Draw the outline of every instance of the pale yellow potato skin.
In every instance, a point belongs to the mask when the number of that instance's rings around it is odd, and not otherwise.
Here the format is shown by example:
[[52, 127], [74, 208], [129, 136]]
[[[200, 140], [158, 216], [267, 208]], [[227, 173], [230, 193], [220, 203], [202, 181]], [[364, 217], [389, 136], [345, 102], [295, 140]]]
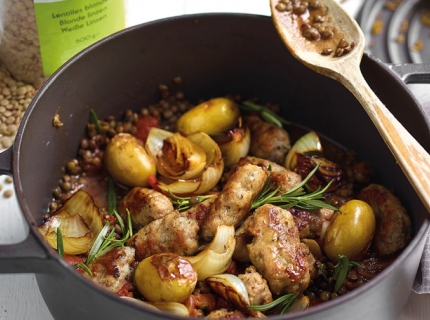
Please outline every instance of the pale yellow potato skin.
[[326, 231], [324, 238], [323, 247], [326, 254], [333, 263], [338, 263], [338, 254], [347, 256], [351, 261], [357, 261], [361, 259], [368, 249], [372, 241], [375, 232], [376, 224], [376, 219], [372, 208], [366, 202], [359, 200], [350, 200], [339, 208], [340, 211], [335, 212]]
[[141, 141], [129, 134], [121, 133], [112, 138], [112, 139], [107, 146], [104, 157], [105, 166], [111, 176], [119, 183], [127, 186], [136, 187], [149, 187], [148, 178], [151, 175], [156, 175], [156, 168], [154, 160], [149, 155], [146, 151]]
[[191, 109], [182, 115], [177, 122], [178, 131], [186, 136], [196, 132], [201, 131], [209, 135], [216, 135], [231, 129], [236, 125], [240, 116], [240, 112], [239, 108], [235, 102], [229, 99], [219, 97], [221, 98], [215, 98], [202, 103]]
[[196, 285], [197, 281], [197, 274], [191, 263], [185, 258], [173, 253], [160, 253], [149, 257], [141, 261], [135, 271], [134, 279], [137, 287], [141, 294], [150, 302], [177, 302], [182, 303], [190, 296]]

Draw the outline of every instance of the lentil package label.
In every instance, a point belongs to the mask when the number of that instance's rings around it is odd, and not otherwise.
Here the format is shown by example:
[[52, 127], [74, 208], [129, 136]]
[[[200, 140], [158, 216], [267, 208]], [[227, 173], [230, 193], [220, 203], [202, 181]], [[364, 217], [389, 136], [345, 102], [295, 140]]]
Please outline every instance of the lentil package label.
[[77, 53], [93, 43], [109, 35], [125, 28], [125, 19], [124, 0], [34, 0], [34, 6], [44, 75], [48, 76], [55, 72], [61, 65]]

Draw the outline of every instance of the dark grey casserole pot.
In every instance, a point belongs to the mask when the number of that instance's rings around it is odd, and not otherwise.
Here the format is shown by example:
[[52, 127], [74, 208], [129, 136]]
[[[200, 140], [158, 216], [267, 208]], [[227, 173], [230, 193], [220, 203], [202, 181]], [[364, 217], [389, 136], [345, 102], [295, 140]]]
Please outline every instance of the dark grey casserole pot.
[[[92, 107], [101, 118], [111, 115], [121, 115], [126, 108], [137, 108], [157, 101], [159, 83], [170, 85], [175, 75], [183, 78], [181, 89], [189, 100], [205, 99], [230, 93], [240, 93], [244, 99], [258, 97], [262, 102], [271, 101], [281, 104], [285, 118], [313, 129], [354, 150], [371, 164], [376, 174], [374, 179], [395, 190], [410, 214], [413, 222], [413, 240], [394, 263], [371, 282], [342, 297], [300, 313], [276, 317], [273, 319], [397, 319], [407, 301], [419, 264], [429, 226], [429, 215], [366, 114], [352, 95], [334, 80], [318, 75], [295, 60], [283, 45], [269, 17], [241, 14], [204, 14], [170, 18], [133, 27], [106, 38], [80, 53], [64, 65], [47, 81], [34, 98], [21, 124], [13, 147], [0, 154], [0, 173], [13, 176], [18, 200], [29, 229], [26, 240], [18, 244], [0, 246], [0, 273], [35, 273], [40, 290], [54, 319], [173, 319], [177, 318], [135, 305], [101, 289], [69, 267], [44, 241], [37, 228], [51, 198], [51, 190], [56, 186], [61, 175], [61, 167], [75, 155], [89, 119], [89, 111]], [[388, 67], [369, 56], [363, 56], [362, 70], [371, 87], [392, 112], [426, 149], [430, 151], [430, 127], [420, 106], [406, 86], [405, 81], [427, 81], [429, 77], [429, 66], [419, 66], [405, 71], [404, 66], [394, 66], [402, 74], [403, 80]], [[52, 120], [57, 112], [65, 126], [53, 128]]]

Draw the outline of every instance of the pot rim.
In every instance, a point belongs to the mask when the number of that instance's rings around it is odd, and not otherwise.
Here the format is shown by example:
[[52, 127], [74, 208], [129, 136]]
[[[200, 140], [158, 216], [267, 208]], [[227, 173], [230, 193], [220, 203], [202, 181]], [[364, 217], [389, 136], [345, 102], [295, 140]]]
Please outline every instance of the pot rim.
[[[67, 264], [45, 240], [38, 230], [38, 226], [30, 212], [19, 177], [18, 170], [18, 164], [20, 161], [20, 150], [23, 138], [23, 131], [32, 113], [36, 111], [36, 107], [40, 99], [48, 89], [52, 83], [72, 65], [82, 57], [89, 54], [94, 50], [114, 38], [121, 37], [125, 34], [130, 33], [137, 29], [143, 28], [147, 26], [165, 23], [167, 21], [189, 19], [204, 18], [210, 16], [233, 16], [239, 18], [270, 19], [270, 16], [242, 13], [199, 13], [170, 17], [148, 22], [125, 29], [111, 35], [95, 43], [77, 54], [57, 70], [43, 85], [32, 100], [23, 118], [14, 143], [12, 154], [13, 160], [12, 171], [12, 176], [16, 178], [15, 189], [19, 205], [23, 214], [30, 227], [30, 231], [40, 246], [47, 253], [47, 258], [71, 273], [75, 281], [83, 282], [107, 297], [113, 301], [120, 301], [117, 295], [102, 288], [89, 279], [82, 276], [71, 266]], [[270, 316], [274, 319], [286, 319], [299, 318], [320, 313], [329, 309], [334, 309], [339, 305], [357, 298], [365, 294], [368, 289], [377, 286], [380, 281], [376, 280], [367, 283], [355, 289], [347, 294], [300, 312], [300, 314], [294, 314], [279, 316]], [[416, 228], [416, 232], [408, 245], [394, 261], [387, 268], [377, 275], [375, 279], [383, 279], [389, 277], [393, 269], [398, 268], [414, 251], [417, 246], [428, 233], [430, 230], [430, 221], [427, 217], [425, 223]], [[386, 72], [395, 75], [395, 73], [385, 64], [371, 55], [365, 54], [363, 58], [373, 60]], [[144, 306], [140, 306], [128, 301], [121, 301], [131, 307], [155, 315], [160, 313]], [[399, 77], [395, 76], [393, 80], [400, 83], [416, 102], [416, 99], [406, 85]], [[420, 112], [425, 119], [430, 131], [430, 121], [424, 115], [424, 111], [419, 103], [417, 103]], [[163, 312], [163, 317], [167, 319], [180, 319], [183, 317], [173, 316]]]

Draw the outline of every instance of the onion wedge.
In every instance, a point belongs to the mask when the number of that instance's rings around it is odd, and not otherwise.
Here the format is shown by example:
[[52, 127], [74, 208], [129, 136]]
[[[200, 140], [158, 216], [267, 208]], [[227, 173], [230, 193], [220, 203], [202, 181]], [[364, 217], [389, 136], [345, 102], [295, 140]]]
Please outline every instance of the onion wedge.
[[301, 297], [296, 298], [294, 302], [288, 312], [291, 312], [302, 311], [310, 307], [310, 301], [309, 297], [305, 296], [301, 296]]
[[63, 206], [47, 219], [39, 228], [40, 231], [52, 248], [57, 249], [57, 228], [61, 229], [63, 237], [64, 253], [74, 255], [85, 253], [90, 249], [96, 238], [103, 226], [102, 219], [98, 209], [90, 195], [84, 191], [80, 190], [65, 202]]
[[298, 139], [291, 148], [287, 155], [285, 159], [284, 165], [286, 169], [291, 170], [295, 168], [297, 164], [298, 158], [297, 154], [309, 154], [322, 155], [323, 149], [319, 138], [315, 131], [311, 131]]
[[173, 133], [157, 128], [152, 128], [149, 133], [146, 143], [146, 149], [151, 156], [156, 160], [157, 171], [164, 176], [173, 179], [189, 179], [200, 175], [206, 164], [206, 153], [199, 146], [195, 144], [189, 139], [183, 136], [179, 133]]
[[249, 313], [247, 307], [250, 303], [249, 296], [246, 288], [244, 284], [241, 279], [234, 275], [230, 274], [219, 274], [207, 278], [206, 282], [214, 291], [241, 311]]
[[240, 159], [248, 154], [250, 148], [251, 138], [251, 134], [249, 128], [241, 126], [230, 130], [229, 131], [215, 137], [213, 138], [219, 146], [223, 156], [224, 160], [224, 165], [229, 168], [235, 165]]
[[207, 156], [207, 162], [201, 176], [201, 182], [198, 188], [193, 192], [196, 194], [201, 194], [206, 192], [212, 189], [218, 182], [223, 172], [224, 168], [224, 163], [221, 151], [218, 145], [210, 136], [205, 133], [201, 132], [197, 132], [187, 136], [188, 139], [198, 146], [203, 149]]
[[146, 143], [148, 152], [154, 157], [156, 157], [157, 165], [160, 174], [158, 186], [165, 193], [171, 192], [177, 195], [188, 195], [192, 194], [197, 195], [205, 193], [212, 189], [218, 183], [224, 169], [224, 163], [221, 151], [217, 143], [208, 135], [202, 132], [197, 132], [183, 138], [200, 150], [204, 151], [205, 157], [205, 163], [199, 172], [196, 170], [191, 173], [175, 176], [169, 173], [171, 171], [166, 166], [166, 162], [160, 162], [160, 158], [156, 155], [162, 153], [162, 146], [164, 142], [161, 139], [165, 137], [172, 137], [173, 133], [157, 128], [152, 128], [150, 132]]
[[193, 265], [198, 275], [198, 280], [204, 280], [210, 276], [221, 274], [227, 270], [230, 264], [235, 247], [236, 240], [234, 239], [235, 230], [233, 226], [222, 225], [218, 227], [214, 238], [210, 244], [201, 252], [195, 256], [191, 257], [186, 257]]

